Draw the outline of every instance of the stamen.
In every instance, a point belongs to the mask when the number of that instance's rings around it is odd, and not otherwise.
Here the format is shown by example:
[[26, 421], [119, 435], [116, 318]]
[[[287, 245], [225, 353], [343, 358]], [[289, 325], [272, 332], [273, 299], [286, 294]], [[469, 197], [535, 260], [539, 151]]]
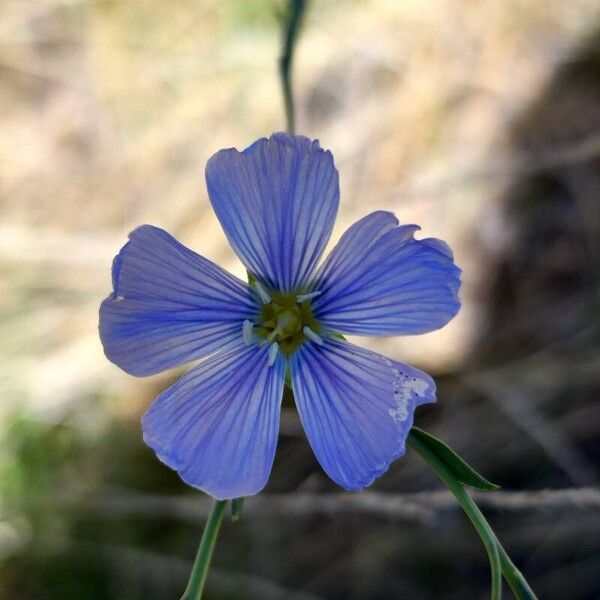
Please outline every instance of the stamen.
[[250, 320], [245, 320], [243, 323], [242, 330], [243, 338], [246, 345], [250, 345], [252, 341], [252, 336], [254, 325]]
[[323, 345], [323, 340], [318, 334], [311, 330], [308, 326], [304, 326], [302, 331], [307, 338], [316, 343], [319, 345]]
[[254, 286], [256, 291], [260, 297], [263, 303], [264, 304], [268, 304], [272, 301], [270, 296], [262, 285], [257, 279], [254, 283]]
[[274, 365], [279, 350], [279, 346], [277, 343], [273, 343], [269, 348], [268, 353], [268, 365], [269, 367]]
[[307, 300], [309, 300], [320, 295], [323, 292], [319, 291], [315, 291], [310, 293], [298, 295], [296, 299], [297, 303], [301, 303]]

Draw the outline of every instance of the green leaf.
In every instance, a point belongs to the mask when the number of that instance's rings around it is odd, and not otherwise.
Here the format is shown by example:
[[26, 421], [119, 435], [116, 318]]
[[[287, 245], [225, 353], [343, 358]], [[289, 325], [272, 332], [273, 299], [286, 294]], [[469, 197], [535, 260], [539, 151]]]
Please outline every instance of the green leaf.
[[231, 507], [230, 509], [231, 513], [231, 517], [234, 522], [240, 521], [243, 506], [244, 498], [240, 497], [241, 498], [236, 498], [231, 500]]
[[448, 469], [458, 481], [473, 488], [484, 491], [493, 491], [499, 489], [499, 486], [490, 482], [477, 472], [448, 446], [443, 442], [430, 434], [416, 427], [412, 427], [410, 434], [418, 438], [439, 460], [443, 462]]

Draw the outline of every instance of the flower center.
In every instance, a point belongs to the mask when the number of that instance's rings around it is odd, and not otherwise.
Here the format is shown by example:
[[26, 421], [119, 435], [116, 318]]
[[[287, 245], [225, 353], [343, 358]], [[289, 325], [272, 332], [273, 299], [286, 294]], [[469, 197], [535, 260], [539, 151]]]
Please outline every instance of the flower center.
[[311, 309], [311, 299], [320, 294], [316, 292], [304, 294], [267, 292], [257, 281], [252, 283], [261, 301], [261, 307], [255, 322], [245, 321], [243, 329], [243, 336], [247, 344], [251, 343], [254, 338], [260, 344], [270, 343], [273, 362], [279, 350], [286, 355], [290, 355], [304, 343], [309, 340], [321, 345], [323, 341], [318, 334], [320, 327]]
[[[279, 349], [285, 354], [291, 354], [309, 338], [316, 335], [320, 328], [312, 312], [309, 300], [298, 301], [298, 294], [273, 294], [271, 302], [262, 305], [261, 312], [255, 330], [256, 334], [266, 340], [275, 342], [279, 345]], [[306, 329], [310, 330], [307, 335]]]

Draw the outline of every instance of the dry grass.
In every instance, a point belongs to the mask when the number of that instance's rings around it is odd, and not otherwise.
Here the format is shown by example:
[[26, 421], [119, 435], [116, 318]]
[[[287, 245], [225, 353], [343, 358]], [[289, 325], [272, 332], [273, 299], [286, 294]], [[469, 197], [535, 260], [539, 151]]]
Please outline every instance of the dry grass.
[[[134, 418], [173, 373], [141, 382], [123, 374], [104, 358], [97, 334], [97, 308], [110, 288], [110, 262], [131, 229], [144, 222], [161, 226], [204, 255], [242, 276], [243, 270], [232, 253], [208, 204], [202, 169], [208, 157], [222, 147], [241, 147], [284, 126], [276, 65], [280, 35], [274, 15], [277, 1], [55, 0], [0, 0], [0, 393], [0, 423], [10, 423], [15, 414], [52, 423], [68, 422], [87, 436], [102, 436], [115, 420]], [[600, 19], [595, 0], [426, 0], [314, 1], [298, 49], [295, 75], [299, 130], [332, 149], [341, 174], [342, 206], [333, 240], [355, 219], [375, 209], [393, 209], [402, 221], [422, 224], [424, 234], [448, 239], [464, 272], [463, 311], [444, 331], [413, 338], [364, 340], [369, 347], [438, 373], [462, 370], [481, 331], [483, 307], [480, 292], [491, 267], [489, 257], [505, 248], [509, 239], [500, 216], [501, 196], [519, 175], [599, 156], [597, 129], [539, 153], [515, 152], [509, 134], [512, 124], [543, 91], [557, 66], [563, 64]], [[559, 388], [573, 381], [543, 353], [542, 368], [520, 359], [503, 373], [461, 373], [448, 389], [448, 406], [460, 406], [462, 393], [486, 396], [484, 408], [474, 401], [461, 411], [435, 413], [447, 438], [499, 472], [540, 450], [557, 471], [571, 469], [578, 485], [597, 483], [597, 470], [576, 444], [593, 436], [595, 408], [582, 402], [570, 414], [550, 419], [542, 408], [546, 399], [504, 386], [517, 378], [538, 381], [554, 377]], [[401, 474], [390, 474], [389, 487], [417, 489], [432, 482], [409, 460]], [[597, 384], [597, 352], [574, 366], [589, 385]], [[278, 488], [321, 489], [313, 475], [301, 480], [281, 473]], [[286, 449], [287, 468], [306, 472], [306, 452]], [[541, 586], [562, 583], [543, 575]], [[407, 597], [419, 597], [410, 586], [402, 589]], [[327, 589], [315, 578], [309, 589]]]
[[[251, 8], [242, 2], [98, 2], [50, 0], [35, 3], [5, 0], [1, 29], [0, 146], [1, 220], [0, 233], [3, 389], [10, 405], [27, 406], [36, 412], [53, 411], [100, 386], [130, 393], [127, 379], [104, 360], [96, 336], [96, 307], [109, 288], [109, 263], [131, 228], [146, 221], [167, 228], [205, 255], [241, 273], [210, 210], [203, 182], [203, 164], [219, 147], [241, 146], [282, 126], [282, 110], [274, 64], [279, 40], [271, 2], [260, 2]], [[477, 307], [470, 302], [481, 265], [469, 250], [469, 235], [507, 176], [492, 169], [501, 155], [505, 124], [538, 92], [556, 64], [582, 36], [596, 12], [594, 1], [428, 2], [314, 2], [299, 49], [296, 76], [300, 129], [333, 149], [341, 172], [343, 203], [335, 237], [354, 219], [377, 207], [395, 210], [403, 221], [421, 222], [425, 233], [449, 238], [465, 271], [464, 311], [446, 331], [404, 341], [372, 341], [372, 347], [437, 369], [459, 362], [477, 324]]]

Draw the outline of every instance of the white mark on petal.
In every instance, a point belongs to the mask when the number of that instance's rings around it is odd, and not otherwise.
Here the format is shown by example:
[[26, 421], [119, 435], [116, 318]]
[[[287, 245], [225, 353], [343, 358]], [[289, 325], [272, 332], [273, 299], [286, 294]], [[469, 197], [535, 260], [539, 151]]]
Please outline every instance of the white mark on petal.
[[249, 320], [244, 320], [242, 328], [242, 333], [244, 341], [246, 345], [250, 345], [252, 340], [252, 336], [254, 324]]
[[297, 303], [301, 303], [308, 300], [312, 299], [318, 296], [323, 292], [320, 291], [316, 291], [310, 293], [298, 295], [296, 299]]
[[396, 403], [396, 408], [389, 409], [388, 413], [393, 420], [400, 423], [406, 421], [409, 415], [409, 410], [410, 404], [414, 394], [418, 397], [423, 397], [429, 387], [429, 383], [425, 380], [409, 376], [393, 367], [396, 377], [394, 381], [394, 399]]
[[268, 365], [269, 367], [274, 365], [279, 349], [279, 347], [277, 343], [273, 343], [269, 348], [268, 353]]
[[269, 304], [271, 301], [271, 297], [262, 285], [257, 279], [254, 283], [254, 286], [256, 291], [264, 304]]
[[318, 334], [311, 330], [308, 326], [304, 326], [302, 331], [307, 338], [316, 343], [319, 345], [323, 345], [323, 340]]

